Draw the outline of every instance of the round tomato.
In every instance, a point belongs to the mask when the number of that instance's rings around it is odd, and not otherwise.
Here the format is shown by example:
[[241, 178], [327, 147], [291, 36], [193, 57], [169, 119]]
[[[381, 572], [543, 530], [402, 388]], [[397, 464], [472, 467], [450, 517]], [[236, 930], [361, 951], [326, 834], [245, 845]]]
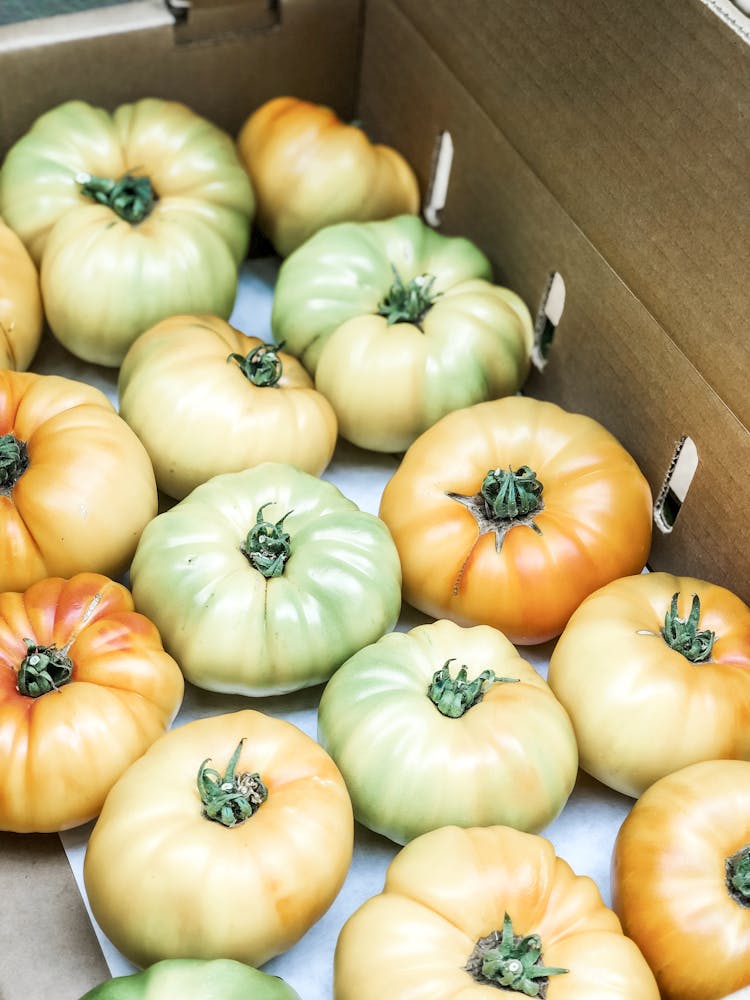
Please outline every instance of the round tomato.
[[573, 611], [589, 593], [613, 579], [643, 569], [650, 547], [652, 510], [650, 488], [632, 457], [606, 429], [592, 419], [528, 397], [517, 396], [479, 404], [448, 415], [414, 442], [383, 492], [380, 514], [390, 529], [402, 560], [405, 601], [434, 618], [448, 617], [462, 624], [491, 624], [517, 644], [542, 643], [559, 634]]
[[134, 611], [131, 595], [123, 586], [99, 574], [80, 573], [67, 580], [52, 577], [36, 583], [23, 593], [0, 593], [0, 768], [4, 776], [0, 788], [0, 829], [19, 832], [50, 832], [74, 827], [96, 817], [111, 786], [134, 760], [165, 731], [181, 706], [184, 679], [175, 661], [164, 652], [159, 635], [152, 623]]
[[413, 628], [409, 633], [393, 632], [352, 656], [329, 680], [318, 707], [318, 738], [341, 769], [352, 799], [356, 818], [367, 827], [402, 844], [427, 831], [446, 825], [483, 826], [502, 824], [525, 830], [539, 831], [556, 817], [569, 797], [577, 776], [577, 752], [573, 730], [567, 715], [539, 674], [519, 656], [514, 646], [498, 631], [485, 625], [467, 629], [443, 620]]
[[314, 374], [317, 388], [330, 400], [337, 415], [341, 435], [358, 446], [378, 451], [403, 451], [419, 434], [448, 412], [488, 399], [515, 393], [527, 376], [533, 339], [532, 321], [527, 307], [514, 292], [492, 284], [489, 260], [469, 240], [439, 234], [411, 215], [380, 222], [339, 224], [319, 233], [282, 263], [275, 292], [272, 319], [274, 336]]
[[382, 893], [367, 900], [344, 924], [335, 950], [334, 1000], [467, 1000], [509, 995], [545, 997], [549, 1000], [660, 1000], [654, 977], [636, 946], [622, 932], [617, 916], [605, 906], [593, 880], [576, 875], [545, 838], [502, 826], [463, 829], [449, 826], [422, 835], [403, 848], [390, 864]]
[[750, 762], [733, 761], [700, 761], [656, 781], [635, 804], [618, 833], [613, 855], [612, 878], [613, 904], [622, 921], [625, 933], [637, 943], [655, 974], [663, 1000], [719, 1000], [731, 992], [750, 985]]
[[152, 465], [140, 441], [101, 391], [82, 382], [53, 375], [0, 371], [0, 591], [25, 590], [31, 583], [49, 576], [67, 577], [86, 569], [117, 578], [130, 563], [143, 527], [157, 513], [157, 491]]
[[150, 523], [143, 535], [130, 569], [135, 605], [158, 625], [166, 645], [192, 683], [210, 690], [260, 695], [285, 692], [323, 682], [354, 652], [377, 639], [394, 625], [401, 609], [401, 576], [397, 553], [385, 524], [373, 515], [361, 511], [333, 485], [285, 464], [265, 463], [247, 471], [216, 476]]
[[84, 882], [94, 917], [111, 942], [136, 965], [144, 966], [165, 958], [230, 958], [256, 967], [291, 947], [326, 911], [342, 887], [353, 853], [353, 821], [351, 805], [342, 777], [326, 752], [293, 724], [250, 710], [198, 719], [175, 728], [156, 742], [115, 784], [92, 831], [84, 860]]
[[262, 972], [242, 963], [227, 959], [204, 960], [187, 958], [183, 959], [165, 959], [138, 973], [114, 978], [87, 992], [80, 1000], [299, 1000], [298, 994], [279, 978]]
[[419, 189], [415, 174], [401, 154], [389, 146], [372, 143], [360, 127], [343, 123], [333, 110], [325, 106], [283, 95], [268, 101], [248, 117], [238, 136], [239, 152], [252, 181], [258, 202], [258, 223], [281, 256], [286, 256], [321, 228], [341, 221], [382, 219], [402, 213], [417, 213], [419, 206]]
[[19, 237], [0, 219], [0, 369], [25, 370], [29, 367], [40, 342], [43, 326], [43, 314], [38, 274], [35, 266]]
[[613, 581], [586, 599], [572, 616], [552, 653], [548, 676], [551, 687], [568, 710], [575, 729], [583, 769], [615, 790], [637, 797], [657, 779], [690, 763], [713, 758], [750, 758], [750, 609], [737, 596], [723, 587], [700, 580], [663, 573], [646, 573]]
[[163, 321], [136, 339], [123, 360], [118, 383], [120, 414], [141, 439], [152, 461], [159, 489], [179, 500], [197, 486], [218, 474], [237, 471], [269, 461], [285, 462], [318, 476], [330, 462], [337, 438], [336, 418], [328, 401], [313, 388], [312, 380], [297, 359], [254, 337], [247, 337], [216, 316], [177, 316]]
[[180, 103], [148, 98], [118, 107], [112, 114], [79, 100], [67, 102], [43, 114], [9, 151], [0, 174], [0, 210], [40, 265], [44, 307], [51, 330], [67, 349], [82, 359], [104, 365], [117, 366], [135, 337], [163, 318], [179, 313], [212, 313], [229, 317], [236, 294], [238, 269], [247, 249], [254, 201], [250, 183], [230, 136]]

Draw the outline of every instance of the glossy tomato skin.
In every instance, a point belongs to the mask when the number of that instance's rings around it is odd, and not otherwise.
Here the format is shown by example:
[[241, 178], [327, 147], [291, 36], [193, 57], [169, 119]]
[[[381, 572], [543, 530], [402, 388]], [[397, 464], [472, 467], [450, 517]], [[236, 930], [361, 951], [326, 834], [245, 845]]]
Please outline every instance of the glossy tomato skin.
[[263, 347], [263, 341], [245, 335], [217, 316], [176, 316], [163, 321], [138, 337], [126, 355], [117, 378], [121, 414], [143, 443], [153, 463], [159, 488], [173, 498], [182, 499], [194, 488], [221, 473], [236, 472], [269, 461], [289, 463], [313, 475], [320, 475], [331, 460], [337, 437], [336, 417], [326, 398], [314, 389], [311, 379], [297, 359], [281, 351], [277, 355], [281, 371], [279, 380], [270, 385], [257, 385], [244, 375], [234, 354], [244, 357]]
[[[649, 486], [632, 457], [606, 429], [593, 419], [529, 397], [516, 396], [477, 404], [445, 416], [411, 445], [383, 493], [379, 512], [392, 534], [402, 562], [404, 599], [433, 618], [446, 617], [464, 625], [490, 624], [518, 645], [544, 642], [558, 635], [582, 599], [611, 580], [643, 569], [651, 542], [652, 504]], [[466, 501], [477, 496], [488, 472], [530, 468], [543, 486], [542, 505], [530, 519], [513, 521], [499, 544], [495, 530], [481, 528]]]
[[[168, 648], [192, 683], [209, 690], [264, 695], [294, 690], [323, 682], [356, 650], [374, 641], [395, 625], [401, 606], [401, 575], [397, 552], [385, 525], [376, 517], [360, 510], [333, 485], [285, 464], [265, 463], [248, 470], [214, 477], [170, 510], [154, 518], [143, 535], [130, 570], [136, 606], [156, 622]], [[264, 520], [275, 523], [283, 518], [283, 529], [290, 537], [291, 554], [281, 574], [267, 579], [248, 559], [242, 549], [262, 507]]]
[[727, 760], [697, 762], [656, 781], [638, 800], [620, 828], [613, 853], [612, 874], [613, 904], [628, 935], [638, 944], [656, 976], [663, 1000], [719, 1000], [750, 984], [750, 908], [747, 897], [733, 896], [727, 881], [727, 861], [743, 849], [750, 850], [750, 762]]
[[117, 579], [127, 568], [143, 528], [157, 512], [157, 491], [153, 468], [143, 446], [100, 389], [69, 378], [25, 372], [0, 371], [0, 441], [14, 439], [26, 449], [26, 459], [19, 462], [17, 475], [0, 487], [0, 591], [21, 590], [48, 576], [69, 577], [81, 571], [94, 571]]
[[[635, 798], [662, 776], [700, 760], [719, 758], [750, 759], [750, 609], [731, 591], [706, 581], [664, 573], [647, 573], [615, 580], [590, 596], [571, 617], [551, 656], [548, 678], [550, 686], [567, 709], [576, 731], [582, 768], [607, 785]], [[661, 633], [675, 593], [678, 618], [688, 618], [694, 595], [700, 600], [699, 628], [715, 632], [715, 641], [707, 662], [693, 662], [666, 642]]]
[[[44, 113], [9, 151], [0, 174], [0, 211], [24, 242], [41, 271], [41, 285], [48, 322], [55, 336], [78, 358], [104, 365], [117, 366], [135, 337], [161, 319], [182, 312], [209, 312], [228, 317], [236, 295], [238, 267], [247, 249], [255, 199], [231, 137], [180, 103], [147, 97], [109, 112], [76, 99]], [[127, 175], [150, 180], [154, 202], [143, 218], [131, 219], [84, 192], [91, 177], [117, 182]]]
[[382, 893], [367, 900], [344, 924], [337, 943], [334, 962], [334, 1000], [469, 1000], [506, 995], [495, 987], [475, 980], [465, 967], [477, 941], [502, 929], [505, 913], [511, 918], [514, 935], [539, 934], [543, 965], [568, 971], [547, 977], [547, 1000], [660, 1000], [656, 984], [645, 961], [633, 942], [623, 935], [617, 916], [605, 906], [593, 880], [576, 875], [545, 838], [500, 826], [481, 828], [444, 827], [420, 836], [403, 848], [389, 867]]
[[279, 978], [262, 972], [242, 963], [226, 959], [205, 960], [187, 959], [165, 959], [138, 973], [114, 978], [90, 990], [81, 1000], [299, 1000], [298, 994]]
[[[176, 663], [164, 650], [157, 630], [151, 622], [134, 611], [131, 595], [125, 587], [99, 574], [80, 573], [70, 579], [46, 578], [22, 592], [0, 593], [0, 767], [4, 776], [0, 788], [0, 829], [18, 832], [51, 832], [73, 827], [96, 817], [112, 784], [168, 727], [181, 705], [184, 683]], [[73, 663], [70, 680], [35, 697], [19, 690], [19, 669], [28, 653], [28, 643], [64, 651]]]
[[[519, 656], [514, 646], [500, 632], [485, 625], [467, 629], [443, 620], [413, 628], [409, 633], [392, 632], [347, 660], [328, 682], [318, 708], [318, 738], [342, 771], [352, 798], [356, 818], [367, 827], [402, 844], [427, 831], [446, 825], [481, 826], [504, 824], [529, 831], [540, 831], [559, 813], [570, 794], [577, 776], [577, 750], [569, 717], [537, 672]], [[486, 683], [482, 697], [458, 718], [442, 714], [428, 694], [434, 674], [449, 662], [451, 677], [465, 664], [469, 682], [490, 668], [496, 677], [511, 680]]]
[[28, 369], [40, 342], [43, 325], [43, 311], [37, 270], [20, 238], [0, 218], [0, 368], [21, 371]]
[[[528, 374], [533, 337], [531, 316], [524, 302], [511, 290], [492, 284], [490, 262], [468, 239], [443, 236], [424, 224], [417, 216], [405, 216], [372, 223], [342, 223], [319, 232], [282, 263], [275, 292], [272, 321], [275, 338], [300, 357], [336, 410], [341, 436], [361, 447], [384, 452], [402, 452], [420, 433], [449, 411], [517, 391]], [[411, 319], [405, 313], [396, 321], [383, 304], [392, 294], [396, 276], [404, 287], [415, 281], [428, 288], [426, 305]]]
[[[95, 918], [114, 945], [133, 962], [142, 967], [165, 958], [230, 958], [257, 967], [292, 946], [325, 912], [339, 892], [351, 862], [353, 847], [353, 822], [351, 804], [342, 777], [325, 750], [291, 723], [249, 710], [197, 719], [172, 730], [136, 762], [110, 792], [89, 840], [84, 866], [84, 882]], [[239, 744], [243, 741], [236, 774], [258, 773], [269, 794], [254, 814], [236, 826], [226, 827], [204, 816], [195, 778], [203, 761], [223, 773]]]
[[321, 228], [343, 221], [383, 219], [403, 213], [417, 213], [419, 206], [419, 189], [415, 173], [402, 155], [391, 147], [371, 142], [361, 128], [344, 123], [329, 107], [291, 97], [282, 96], [267, 101], [247, 118], [238, 136], [238, 147], [258, 200], [258, 223], [281, 256], [285, 257]]

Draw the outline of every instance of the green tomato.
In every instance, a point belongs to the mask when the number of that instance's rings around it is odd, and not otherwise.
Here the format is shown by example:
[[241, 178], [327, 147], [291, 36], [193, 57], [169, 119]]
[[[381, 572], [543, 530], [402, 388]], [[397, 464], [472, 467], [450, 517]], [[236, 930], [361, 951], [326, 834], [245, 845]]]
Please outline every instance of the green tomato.
[[415, 216], [404, 215], [380, 222], [336, 224], [319, 231], [283, 262], [275, 290], [272, 323], [275, 339], [300, 358], [336, 411], [341, 435], [361, 447], [382, 451], [401, 451], [447, 412], [517, 392], [529, 372], [534, 329], [528, 308], [514, 291], [492, 284], [490, 261], [475, 245], [465, 238], [442, 236]]
[[464, 827], [502, 825], [537, 833], [559, 814], [572, 791], [579, 765], [573, 724], [547, 684], [501, 632], [487, 625], [465, 628], [443, 619], [403, 632], [392, 632], [348, 659], [327, 684], [318, 707], [318, 741], [329, 752], [344, 777], [358, 822], [402, 844], [428, 831], [451, 825]]
[[141, 972], [115, 978], [93, 988], [80, 1000], [299, 1000], [298, 994], [282, 980], [233, 960], [172, 959], [160, 961]]
[[45, 315], [53, 333], [73, 355], [90, 362], [116, 367], [138, 335], [162, 319], [181, 313], [206, 313], [229, 317], [236, 295], [239, 266], [247, 250], [254, 207], [253, 190], [230, 135], [178, 102], [147, 97], [109, 112], [79, 100], [68, 101], [44, 113], [10, 150], [0, 172], [0, 213], [21, 238], [39, 267]]
[[401, 569], [395, 546], [383, 521], [359, 508], [332, 484], [286, 464], [266, 463], [247, 470], [216, 476], [146, 526], [131, 566], [131, 586], [136, 607], [156, 624], [165, 645], [191, 682], [208, 690], [255, 695], [277, 694], [317, 684], [327, 679], [352, 653], [377, 639], [394, 626], [401, 608]]

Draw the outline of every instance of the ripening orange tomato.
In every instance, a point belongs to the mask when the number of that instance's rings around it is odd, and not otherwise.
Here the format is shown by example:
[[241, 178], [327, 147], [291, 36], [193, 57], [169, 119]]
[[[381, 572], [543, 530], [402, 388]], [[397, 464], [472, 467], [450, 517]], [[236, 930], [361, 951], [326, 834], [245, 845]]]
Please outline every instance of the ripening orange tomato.
[[470, 406], [445, 416], [413, 442], [383, 493], [379, 514], [391, 530], [402, 564], [404, 597], [408, 603], [435, 618], [449, 618], [463, 625], [490, 624], [518, 644], [540, 643], [558, 635], [582, 600], [600, 586], [621, 576], [641, 571], [651, 545], [652, 503], [649, 485], [632, 457], [608, 430], [591, 418], [530, 397], [512, 396]]
[[0, 369], [27, 370], [40, 343], [43, 325], [43, 313], [38, 272], [20, 238], [0, 219]]

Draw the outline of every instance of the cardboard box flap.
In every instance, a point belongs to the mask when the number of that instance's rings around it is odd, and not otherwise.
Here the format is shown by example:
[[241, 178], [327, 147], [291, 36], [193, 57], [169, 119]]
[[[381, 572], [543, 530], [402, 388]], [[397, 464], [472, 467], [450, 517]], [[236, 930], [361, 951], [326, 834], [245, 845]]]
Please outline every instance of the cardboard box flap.
[[[106, 109], [147, 95], [182, 101], [234, 135], [251, 111], [268, 99], [283, 92], [330, 104], [342, 115], [351, 116], [355, 100], [360, 46], [361, 4], [350, 0], [284, 0], [271, 8], [262, 0], [242, 0], [243, 30], [223, 31], [221, 22], [229, 7], [197, 8], [198, 28], [192, 14], [179, 25], [159, 0], [144, 0], [108, 8], [0, 28], [0, 92], [14, 98], [0, 102], [0, 155], [29, 128], [38, 115], [68, 99], [79, 98]], [[201, 38], [189, 36], [194, 30]]]
[[[449, 0], [399, 0], [396, 5], [539, 178], [712, 386], [746, 425], [750, 426], [750, 399], [743, 374], [750, 347], [750, 169], [750, 44], [700, 0], [668, 5], [647, 0], [624, 4], [616, 0], [585, 0], [577, 4], [505, 1], [494, 5], [471, 0], [457, 9]], [[405, 90], [406, 99], [421, 109], [423, 98]], [[396, 63], [400, 75], [409, 56], [402, 54]], [[502, 187], [506, 178], [495, 168], [495, 183]], [[381, 4], [367, 5], [374, 13]]]

